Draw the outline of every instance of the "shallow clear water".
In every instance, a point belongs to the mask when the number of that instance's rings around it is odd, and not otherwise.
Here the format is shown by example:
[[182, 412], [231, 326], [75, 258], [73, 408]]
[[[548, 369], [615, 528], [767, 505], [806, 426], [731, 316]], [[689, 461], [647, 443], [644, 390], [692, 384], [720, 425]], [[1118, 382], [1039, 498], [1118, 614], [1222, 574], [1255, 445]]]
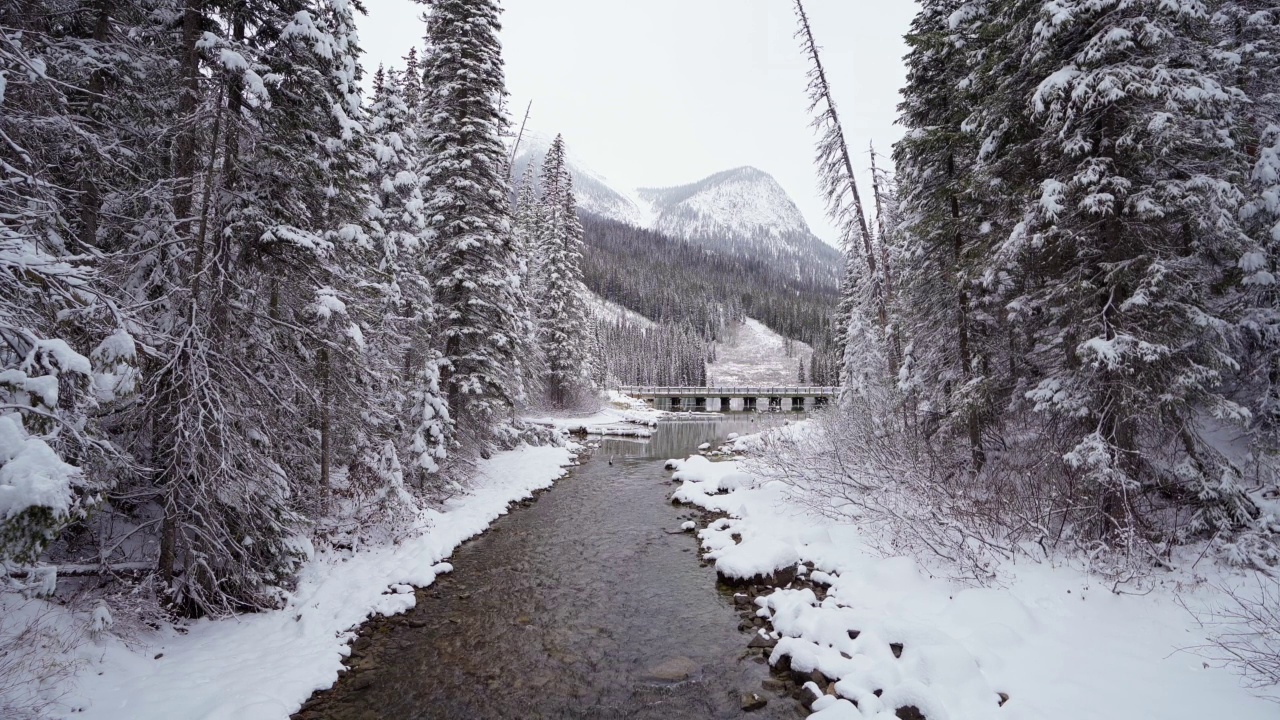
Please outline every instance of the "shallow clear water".
[[[694, 513], [668, 503], [673, 488], [662, 462], [694, 452], [700, 443], [721, 441], [730, 432], [753, 432], [780, 418], [745, 416], [664, 422], [650, 441], [605, 438], [593, 455], [529, 507], [516, 509], [481, 536], [460, 548], [450, 560], [456, 570], [419, 595], [419, 605], [406, 616], [371, 626], [371, 639], [357, 664], [369, 668], [345, 675], [334, 690], [316, 699], [303, 717], [368, 719], [383, 718], [725, 718], [742, 716], [741, 694], [756, 691], [769, 698], [769, 706], [750, 714], [754, 718], [796, 718], [798, 704], [760, 690], [769, 670], [756, 651], [747, 652], [748, 633], [738, 630], [740, 619], [728, 594], [717, 588], [714, 570], [699, 563], [695, 537], [677, 530]], [[683, 683], [656, 680], [654, 668], [673, 661], [695, 670]]]

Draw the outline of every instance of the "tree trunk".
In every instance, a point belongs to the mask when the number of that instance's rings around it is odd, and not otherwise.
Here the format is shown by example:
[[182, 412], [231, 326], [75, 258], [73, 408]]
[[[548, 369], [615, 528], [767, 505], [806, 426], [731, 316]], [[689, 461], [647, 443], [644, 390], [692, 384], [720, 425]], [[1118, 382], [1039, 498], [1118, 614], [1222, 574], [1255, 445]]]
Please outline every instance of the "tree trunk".
[[[89, 148], [87, 155], [92, 158], [82, 170], [80, 185], [80, 226], [79, 241], [82, 248], [95, 247], [100, 220], [101, 194], [97, 181], [99, 167], [96, 148]], [[106, 75], [100, 67], [91, 72], [87, 90], [85, 116], [96, 125], [98, 120], [98, 106], [106, 88]], [[112, 0], [98, 0], [95, 4], [96, 13], [93, 40], [100, 46], [106, 43], [110, 33]]]

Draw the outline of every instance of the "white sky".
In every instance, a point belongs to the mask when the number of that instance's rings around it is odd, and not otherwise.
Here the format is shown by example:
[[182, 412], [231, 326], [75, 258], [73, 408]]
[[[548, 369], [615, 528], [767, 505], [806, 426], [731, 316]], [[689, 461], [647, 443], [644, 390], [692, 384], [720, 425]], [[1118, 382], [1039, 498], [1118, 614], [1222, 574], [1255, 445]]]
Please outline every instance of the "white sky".
[[[834, 242], [836, 234], [826, 220], [812, 161], [814, 140], [806, 110], [806, 64], [793, 34], [796, 24], [789, 0], [506, 0], [502, 36], [513, 119], [518, 124], [530, 99], [534, 102], [530, 126], [545, 134], [563, 133], [573, 155], [618, 188], [673, 186], [692, 182], [722, 170], [750, 164], [772, 174], [792, 196], [819, 237]], [[806, 7], [826, 65], [855, 161], [866, 167], [868, 142], [875, 141], [879, 153], [887, 155], [902, 131], [894, 125], [899, 89], [905, 81], [903, 36], [918, 7], [910, 0], [807, 0]], [[399, 65], [408, 48], [421, 42], [423, 6], [408, 0], [366, 0], [369, 15], [359, 20], [366, 67], [371, 71], [379, 64]]]

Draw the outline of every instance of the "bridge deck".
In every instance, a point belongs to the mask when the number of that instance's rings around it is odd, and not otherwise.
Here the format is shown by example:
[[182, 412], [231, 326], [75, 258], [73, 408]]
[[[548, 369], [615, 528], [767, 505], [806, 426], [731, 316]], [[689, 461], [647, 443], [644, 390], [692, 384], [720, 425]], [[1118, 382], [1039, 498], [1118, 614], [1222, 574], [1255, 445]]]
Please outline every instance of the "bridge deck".
[[743, 398], [782, 397], [823, 397], [834, 398], [839, 392], [839, 387], [813, 386], [727, 387], [652, 387], [626, 386], [618, 389], [624, 393], [640, 398], [653, 397], [716, 397]]

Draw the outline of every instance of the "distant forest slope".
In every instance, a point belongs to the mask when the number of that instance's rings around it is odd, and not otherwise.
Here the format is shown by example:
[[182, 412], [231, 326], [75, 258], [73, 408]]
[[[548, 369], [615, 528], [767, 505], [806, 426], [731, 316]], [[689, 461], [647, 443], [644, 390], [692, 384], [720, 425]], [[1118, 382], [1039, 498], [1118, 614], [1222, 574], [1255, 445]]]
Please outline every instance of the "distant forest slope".
[[762, 259], [721, 251], [615, 221], [584, 214], [582, 218], [585, 234], [584, 278], [588, 288], [598, 295], [658, 322], [687, 324], [711, 340], [729, 323], [750, 315], [779, 334], [818, 348], [829, 344], [832, 314], [836, 308], [838, 289], [832, 281], [832, 268], [820, 262], [808, 268], [786, 264], [781, 267]]

